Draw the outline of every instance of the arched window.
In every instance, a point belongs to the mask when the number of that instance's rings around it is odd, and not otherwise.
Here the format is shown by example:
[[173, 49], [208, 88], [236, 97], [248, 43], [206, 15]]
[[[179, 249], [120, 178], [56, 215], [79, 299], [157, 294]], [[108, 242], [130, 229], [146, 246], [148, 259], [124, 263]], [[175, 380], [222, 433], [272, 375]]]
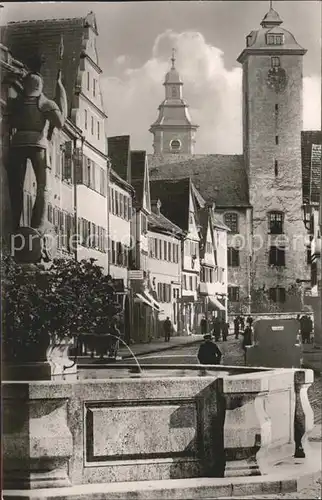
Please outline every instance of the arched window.
[[225, 213], [224, 216], [224, 222], [226, 226], [228, 226], [232, 233], [238, 233], [238, 215], [239, 214], [231, 212], [233, 213]]
[[181, 147], [181, 143], [179, 139], [174, 139], [170, 142], [170, 146], [171, 150], [175, 152], [176, 151], [180, 151]]
[[171, 89], [171, 94], [172, 98], [176, 98], [177, 96], [177, 87], [175, 86], [174, 85]]
[[285, 231], [283, 229], [284, 221], [284, 216], [282, 212], [278, 211], [273, 211], [268, 214], [268, 229], [270, 234], [281, 234]]

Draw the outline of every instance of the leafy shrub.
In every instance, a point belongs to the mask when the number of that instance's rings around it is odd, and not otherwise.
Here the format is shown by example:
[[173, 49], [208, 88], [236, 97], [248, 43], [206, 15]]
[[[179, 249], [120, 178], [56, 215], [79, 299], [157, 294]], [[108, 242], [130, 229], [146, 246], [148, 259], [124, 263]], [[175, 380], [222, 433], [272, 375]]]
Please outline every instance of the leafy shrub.
[[10, 258], [6, 258], [3, 263], [2, 297], [3, 309], [3, 334], [2, 343], [5, 356], [12, 358], [22, 358], [27, 351], [37, 350], [36, 345], [48, 345], [50, 336], [58, 341], [78, 333], [103, 333], [108, 331], [112, 320], [118, 314], [120, 310], [110, 276], [105, 275], [102, 268], [96, 264], [94, 259], [78, 261], [67, 259], [55, 259], [47, 270], [42, 266], [19, 265]]

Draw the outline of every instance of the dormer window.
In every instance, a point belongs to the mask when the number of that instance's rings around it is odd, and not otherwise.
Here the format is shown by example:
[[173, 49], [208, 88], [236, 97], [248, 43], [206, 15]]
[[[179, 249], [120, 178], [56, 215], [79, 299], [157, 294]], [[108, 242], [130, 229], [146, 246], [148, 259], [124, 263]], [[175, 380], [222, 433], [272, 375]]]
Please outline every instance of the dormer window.
[[180, 151], [181, 147], [181, 143], [180, 140], [176, 139], [173, 139], [170, 143], [170, 147], [173, 152], [177, 152]]
[[266, 43], [269, 45], [283, 45], [284, 43], [284, 35], [282, 34], [276, 34], [268, 33], [266, 36]]

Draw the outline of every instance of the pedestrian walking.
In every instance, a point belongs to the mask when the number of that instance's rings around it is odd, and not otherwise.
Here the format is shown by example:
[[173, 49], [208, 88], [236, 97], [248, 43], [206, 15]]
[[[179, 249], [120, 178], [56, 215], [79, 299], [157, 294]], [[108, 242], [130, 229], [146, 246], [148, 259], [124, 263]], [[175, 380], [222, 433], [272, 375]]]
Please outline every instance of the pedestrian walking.
[[245, 320], [243, 316], [241, 315], [239, 315], [239, 322], [241, 331], [244, 331], [245, 327]]
[[248, 325], [247, 325], [243, 333], [242, 350], [243, 348], [244, 354], [244, 361], [246, 365], [246, 350], [247, 352], [246, 346], [248, 346], [252, 344], [252, 327]]
[[172, 328], [172, 324], [169, 317], [167, 317], [165, 321], [163, 326], [164, 330], [165, 342], [169, 342], [170, 340], [171, 332]]
[[223, 341], [227, 341], [227, 339], [229, 331], [229, 323], [224, 321], [223, 319], [222, 329], [221, 327], [222, 333], [222, 335]]
[[207, 332], [208, 327], [207, 320], [205, 316], [203, 316], [200, 322], [200, 328], [201, 334], [205, 335]]
[[235, 339], [238, 339], [239, 337], [239, 329], [240, 325], [239, 321], [239, 317], [237, 317], [239, 316], [235, 317], [233, 323], [234, 321], [234, 329]]
[[218, 346], [212, 340], [211, 334], [205, 334], [204, 337], [204, 341], [201, 345], [199, 349], [197, 356], [200, 364], [212, 365], [216, 365], [221, 363], [222, 354]]
[[217, 342], [220, 340], [221, 330], [221, 322], [219, 318], [220, 317], [216, 317], [213, 322], [213, 334], [215, 338], [216, 343]]

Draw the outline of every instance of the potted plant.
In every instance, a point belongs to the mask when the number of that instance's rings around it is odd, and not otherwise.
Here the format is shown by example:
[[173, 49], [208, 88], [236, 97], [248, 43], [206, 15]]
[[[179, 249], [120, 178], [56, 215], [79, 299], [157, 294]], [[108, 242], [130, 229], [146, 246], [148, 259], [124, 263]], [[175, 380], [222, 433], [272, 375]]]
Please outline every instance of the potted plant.
[[104, 275], [102, 268], [96, 264], [94, 259], [84, 260], [79, 262], [69, 259], [55, 259], [47, 269], [42, 266], [26, 266], [18, 264], [11, 258], [6, 258], [4, 262], [2, 295], [3, 309], [3, 334], [2, 338], [3, 358], [6, 365], [25, 365], [44, 363], [53, 366], [57, 360], [57, 356], [68, 360], [67, 351], [73, 341], [73, 337], [83, 332], [100, 334], [108, 332], [110, 323], [119, 310], [114, 289], [109, 276]]

